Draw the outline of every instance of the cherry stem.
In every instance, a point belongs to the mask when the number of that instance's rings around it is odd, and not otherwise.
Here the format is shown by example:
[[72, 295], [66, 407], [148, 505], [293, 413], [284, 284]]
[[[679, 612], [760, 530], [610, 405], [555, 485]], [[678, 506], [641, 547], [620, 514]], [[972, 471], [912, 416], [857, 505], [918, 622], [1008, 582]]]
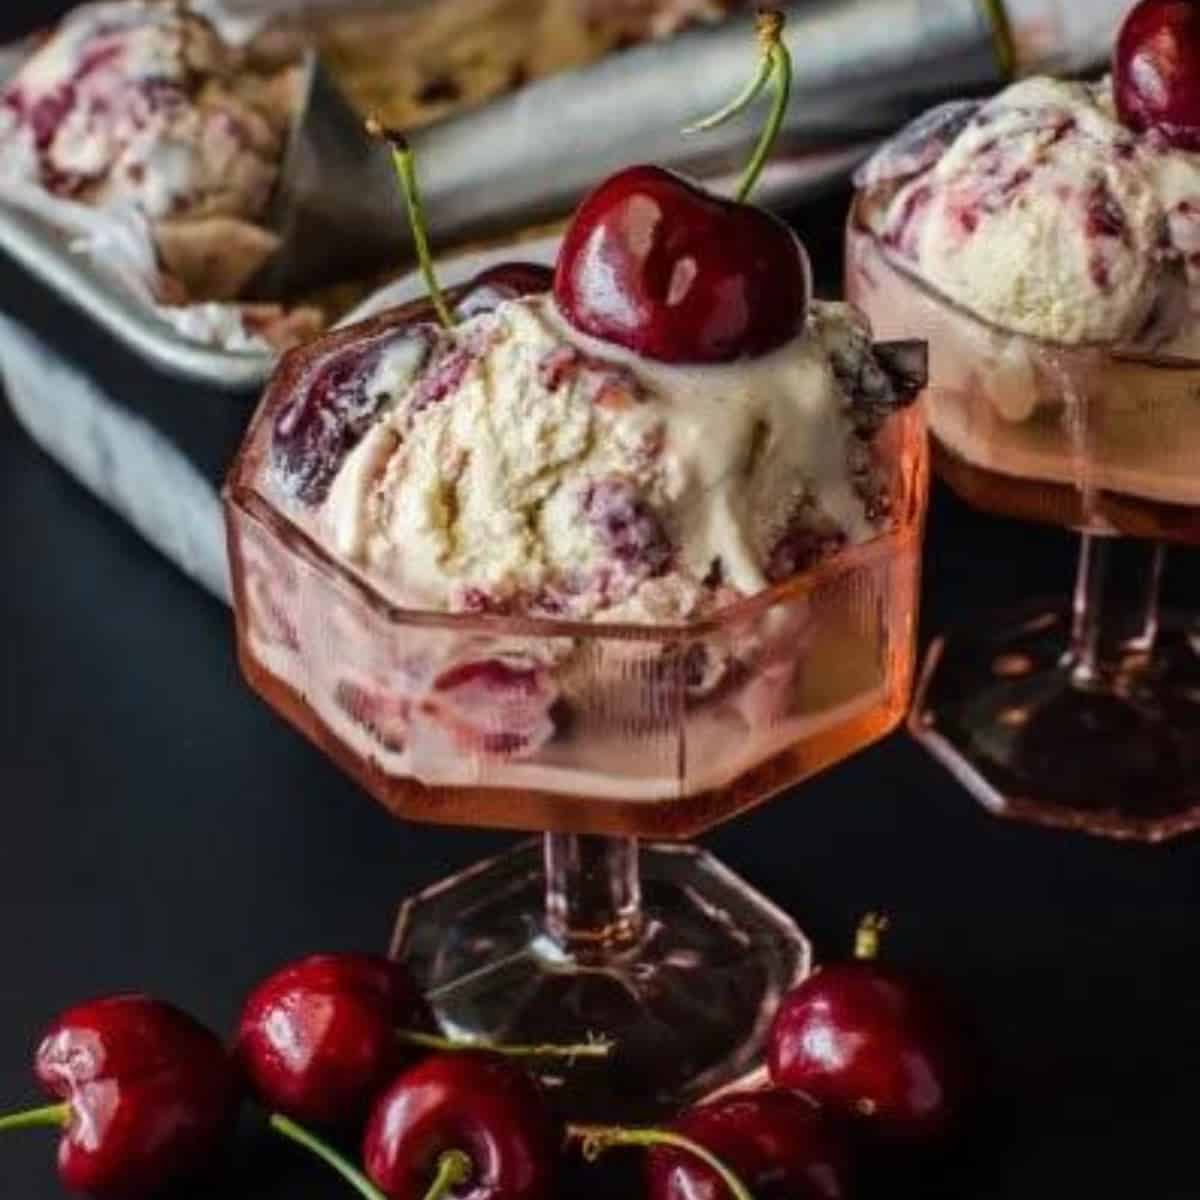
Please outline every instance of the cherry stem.
[[702, 1162], [715, 1172], [725, 1184], [734, 1200], [754, 1200], [752, 1193], [737, 1175], [707, 1148], [683, 1136], [667, 1130], [626, 1128], [588, 1125], [568, 1125], [566, 1133], [568, 1141], [579, 1141], [583, 1158], [593, 1163], [608, 1149], [621, 1146], [644, 1147], [664, 1146], [680, 1150]]
[[281, 1114], [272, 1114], [269, 1119], [270, 1126], [283, 1137], [301, 1146], [323, 1161], [354, 1187], [365, 1200], [387, 1200], [385, 1194], [343, 1156], [312, 1133]]
[[882, 935], [889, 927], [889, 920], [884, 914], [868, 913], [861, 920], [856, 933], [854, 948], [854, 958], [863, 961], [873, 961], [878, 957]]
[[755, 27], [761, 49], [761, 60], [757, 74], [738, 95], [719, 111], [685, 129], [685, 134], [707, 131], [719, 127], [742, 113], [755, 101], [769, 83], [773, 83], [775, 92], [771, 110], [749, 163], [745, 169], [736, 192], [736, 201], [746, 201], [755, 187], [769, 158], [784, 121], [791, 94], [793, 72], [791, 56], [782, 37], [785, 21], [784, 13], [773, 9], [761, 9], [757, 15]]
[[436, 276], [416, 170], [415, 158], [411, 145], [402, 132], [386, 128], [378, 119], [372, 117], [367, 120], [367, 131], [371, 136], [384, 139], [389, 143], [394, 167], [403, 193], [422, 277], [440, 322], [447, 329], [453, 329], [456, 323]]
[[38, 1108], [0, 1117], [0, 1132], [23, 1129], [47, 1127], [63, 1128], [69, 1120], [69, 1107], [65, 1102], [55, 1105]]
[[470, 1180], [473, 1173], [473, 1164], [469, 1156], [462, 1151], [453, 1149], [441, 1153], [437, 1163], [437, 1174], [424, 1200], [442, 1200], [450, 1194], [452, 1190], [465, 1184]]
[[544, 1044], [515, 1044], [493, 1043], [483, 1039], [458, 1039], [417, 1031], [397, 1031], [397, 1037], [403, 1044], [424, 1049], [453, 1053], [486, 1052], [509, 1058], [564, 1059], [573, 1062], [579, 1059], [599, 1059], [609, 1057], [614, 1047], [612, 1042], [604, 1039], [594, 1039], [585, 1043], [570, 1045]]
[[993, 44], [998, 64], [1005, 79], [1012, 79], [1016, 73], [1017, 57], [1015, 40], [1011, 23], [1003, 0], [980, 0], [981, 6], [991, 28]]

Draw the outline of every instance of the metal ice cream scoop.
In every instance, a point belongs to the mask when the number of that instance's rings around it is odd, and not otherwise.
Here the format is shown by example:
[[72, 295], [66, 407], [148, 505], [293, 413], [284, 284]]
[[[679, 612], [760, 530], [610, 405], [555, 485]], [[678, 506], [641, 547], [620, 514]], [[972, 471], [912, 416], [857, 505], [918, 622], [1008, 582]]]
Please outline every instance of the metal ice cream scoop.
[[[758, 133], [758, 113], [700, 137], [684, 138], [680, 129], [722, 105], [739, 90], [756, 64], [752, 17], [748, 16], [616, 54], [588, 68], [545, 79], [486, 105], [412, 134], [432, 240], [441, 244], [516, 230], [564, 215], [599, 179], [628, 164], [653, 160], [718, 185], [741, 166]], [[1004, 19], [1002, 6], [989, 0], [798, 0], [786, 6], [786, 38], [794, 63], [794, 91], [782, 137], [755, 199], [772, 207], [785, 207], [848, 175], [880, 139], [940, 98], [984, 91], [1003, 82]], [[346, 275], [351, 270], [412, 261], [412, 243], [387, 148], [374, 142], [316, 58], [307, 65], [303, 100], [284, 162], [272, 219], [284, 245], [255, 284], [256, 296], [275, 298]]]

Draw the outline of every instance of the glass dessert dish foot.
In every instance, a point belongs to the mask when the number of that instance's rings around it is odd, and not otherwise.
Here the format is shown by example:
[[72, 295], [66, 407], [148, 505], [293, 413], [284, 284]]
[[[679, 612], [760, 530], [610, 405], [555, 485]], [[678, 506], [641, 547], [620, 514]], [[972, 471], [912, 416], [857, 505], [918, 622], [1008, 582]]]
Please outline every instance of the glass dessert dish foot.
[[[957, 630], [936, 641], [924, 668], [909, 724], [910, 731], [996, 815], [1119, 838], [1156, 842], [1200, 829], [1200, 656], [1194, 622], [1182, 616], [1134, 609], [1101, 623], [1094, 599], [1074, 613], [1064, 605], [1038, 605], [1015, 619], [1011, 613], [976, 629]], [[1080, 587], [1095, 587], [1095, 574], [1120, 572], [1124, 579], [1153, 579], [1153, 566], [1143, 561], [1155, 549], [1135, 542], [1088, 539]]]
[[909, 728], [989, 810], [999, 815], [1119, 838], [1159, 841], [1200, 828], [1200, 673], [1197, 669], [1197, 613], [1163, 616], [1158, 597], [1167, 551], [1200, 543], [1200, 360], [1050, 343], [1004, 331], [972, 316], [908, 273], [852, 213], [848, 239], [847, 292], [884, 335], [924, 336], [930, 340], [931, 382], [925, 397], [936, 471], [971, 505], [1005, 516], [1055, 523], [1080, 532], [1081, 551], [1074, 599], [977, 624], [938, 639], [925, 665]]
[[792, 921], [704, 851], [686, 845], [642, 844], [632, 840], [550, 835], [450, 879], [407, 901], [401, 909], [392, 949], [426, 990], [445, 1029], [453, 1035], [519, 1044], [576, 1045], [600, 1038], [612, 1044], [609, 1057], [538, 1066], [548, 1092], [573, 1119], [651, 1121], [751, 1071], [777, 1003], [786, 990], [810, 971], [811, 947]]

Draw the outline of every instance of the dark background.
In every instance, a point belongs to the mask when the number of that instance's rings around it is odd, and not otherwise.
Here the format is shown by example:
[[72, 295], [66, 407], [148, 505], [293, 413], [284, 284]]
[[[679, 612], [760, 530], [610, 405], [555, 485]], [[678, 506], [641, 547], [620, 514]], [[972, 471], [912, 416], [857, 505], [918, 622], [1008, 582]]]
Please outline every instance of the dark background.
[[[316, 949], [385, 947], [400, 897], [509, 843], [508, 837], [397, 825], [252, 697], [237, 676], [228, 613], [188, 583], [31, 446], [0, 403], [0, 544], [8, 554], [0, 598], [0, 1110], [35, 1101], [27, 1064], [42, 1025], [64, 1005], [98, 993], [140, 987], [179, 1001], [219, 1028], [229, 1029], [246, 988], [278, 962]], [[798, 916], [824, 956], [841, 952], [861, 911], [884, 906], [894, 917], [890, 956], [942, 972], [971, 1005], [993, 1073], [986, 1102], [961, 1140], [941, 1157], [872, 1180], [867, 1197], [922, 1196], [960, 1200], [1182, 1200], [1200, 1195], [1200, 1164], [1194, 1151], [1200, 1077], [1200, 841], [1151, 850], [995, 822], [908, 738], [898, 735], [705, 840], [735, 869]], [[937, 489], [929, 533], [924, 627], [931, 631], [1043, 593], [1066, 594], [1075, 548], [1067, 533], [985, 518]], [[228, 1174], [207, 1196], [312, 1200], [347, 1196], [341, 1183], [249, 1129]], [[58, 1198], [49, 1134], [10, 1135], [0, 1152], [0, 1195], [39, 1200]], [[811, 211], [800, 227], [827, 265], [836, 256], [838, 201]], [[0, 37], [20, 31], [62, 5], [18, 4], [0, 10]], [[1175, 555], [1169, 593], [1200, 596], [1200, 556]], [[600, 1172], [566, 1195], [632, 1196]], [[21, 309], [10, 287], [2, 306]]]

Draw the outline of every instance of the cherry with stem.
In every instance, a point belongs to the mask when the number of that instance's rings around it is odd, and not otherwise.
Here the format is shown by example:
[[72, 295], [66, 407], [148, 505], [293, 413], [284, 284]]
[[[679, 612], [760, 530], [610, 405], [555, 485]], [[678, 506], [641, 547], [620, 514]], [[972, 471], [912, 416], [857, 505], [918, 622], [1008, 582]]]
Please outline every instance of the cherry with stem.
[[870, 913], [858, 927], [852, 960], [828, 964], [790, 991], [780, 1003], [766, 1044], [770, 1079], [776, 1088], [805, 1093], [834, 1113], [874, 1131], [887, 1140], [911, 1142], [933, 1141], [945, 1135], [957, 1122], [976, 1085], [974, 1060], [957, 1006], [936, 980], [879, 961], [880, 942], [888, 923], [885, 917]]
[[757, 29], [762, 59], [754, 78], [731, 103], [692, 129], [712, 129], [744, 111], [771, 84], [774, 88], [774, 102], [733, 200], [717, 196], [677, 174], [649, 164], [627, 168], [604, 181], [581, 203], [566, 232], [556, 265], [554, 296], [559, 311], [579, 331], [652, 360], [681, 364], [724, 363], [766, 355], [799, 335], [805, 329], [812, 292], [811, 269], [806, 251], [793, 231], [771, 213], [745, 202], [756, 186], [780, 133], [791, 94], [792, 62], [783, 38], [784, 16], [773, 9], [759, 15]]
[[399, 1072], [426, 1054], [488, 1050], [512, 1058], [580, 1060], [605, 1058], [613, 1046], [596, 1038], [579, 1045], [495, 1046], [445, 1037], [427, 1000], [403, 966], [383, 956], [341, 953], [312, 955], [279, 968], [254, 987], [244, 1004], [235, 1041], [236, 1053], [245, 1077], [264, 1108], [311, 1126], [337, 1125], [365, 1115], [373, 1102]]
[[[397, 1078], [375, 1105], [364, 1136], [363, 1161], [368, 1176], [392, 1200], [440, 1200], [453, 1188], [469, 1182], [472, 1200], [548, 1200], [556, 1194], [556, 1167], [564, 1141], [564, 1131], [553, 1115], [538, 1083], [517, 1064], [488, 1054], [442, 1054], [431, 1057]], [[578, 1143], [589, 1161], [613, 1147], [669, 1147], [694, 1157], [726, 1183], [733, 1200], [754, 1200], [741, 1179], [709, 1149], [677, 1131], [580, 1124], [566, 1127], [565, 1143]]]
[[421, 273], [432, 304], [443, 327], [448, 330], [454, 329], [456, 322], [445, 296], [437, 280], [416, 169], [415, 156], [410, 143], [402, 132], [386, 127], [375, 117], [367, 120], [367, 130], [370, 135], [387, 141], [390, 147], [393, 163], [405, 201]]
[[226, 1047], [215, 1034], [182, 1010], [139, 992], [100, 998], [67, 1010], [51, 1022], [34, 1056], [34, 1074], [40, 1087], [57, 1102], [0, 1118], [0, 1132], [39, 1128], [59, 1129], [58, 1175], [65, 1189], [103, 1199], [135, 1200], [156, 1193], [175, 1182], [202, 1174], [219, 1156], [235, 1124], [241, 1093], [237, 1073]]

